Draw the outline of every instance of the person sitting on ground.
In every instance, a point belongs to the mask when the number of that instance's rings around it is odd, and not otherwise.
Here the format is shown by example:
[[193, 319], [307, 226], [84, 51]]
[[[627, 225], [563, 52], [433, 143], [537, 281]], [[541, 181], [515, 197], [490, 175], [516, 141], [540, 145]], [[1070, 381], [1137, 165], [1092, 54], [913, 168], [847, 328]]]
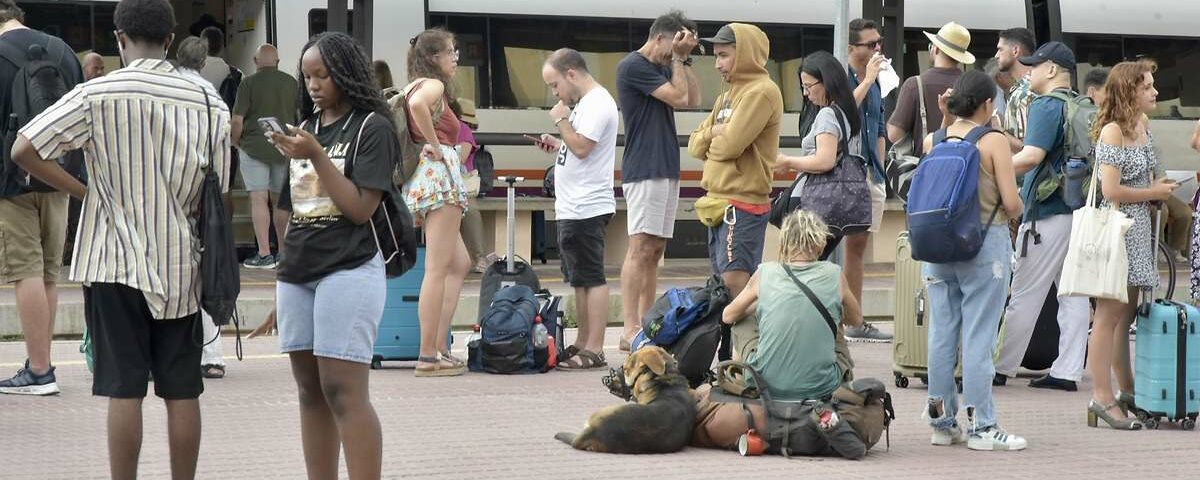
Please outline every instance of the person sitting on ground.
[[[856, 326], [862, 323], [860, 303], [851, 292], [839, 265], [818, 259], [828, 239], [828, 227], [815, 213], [799, 210], [786, 217], [781, 228], [779, 261], [762, 264], [741, 293], [724, 309], [722, 322], [734, 326], [732, 334], [737, 356], [756, 370], [771, 388], [774, 398], [783, 401], [825, 398], [840, 384], [853, 366], [848, 353], [837, 352], [835, 346], [841, 335], [835, 323], [839, 320], [846, 325]], [[819, 308], [800, 286], [802, 281], [822, 303]]]

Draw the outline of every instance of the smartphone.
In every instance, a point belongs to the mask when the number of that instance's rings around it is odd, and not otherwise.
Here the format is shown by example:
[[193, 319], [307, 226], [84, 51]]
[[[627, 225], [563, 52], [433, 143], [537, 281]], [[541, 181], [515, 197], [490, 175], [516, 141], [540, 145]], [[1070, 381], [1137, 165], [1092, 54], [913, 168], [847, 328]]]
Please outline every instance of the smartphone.
[[551, 145], [543, 141], [539, 137], [535, 137], [524, 133], [523, 137], [529, 140], [534, 143], [534, 145], [543, 150], [548, 151], [552, 149]]
[[260, 127], [267, 133], [277, 133], [286, 135], [289, 133], [284, 128], [281, 122], [275, 117], [262, 117], [257, 120]]

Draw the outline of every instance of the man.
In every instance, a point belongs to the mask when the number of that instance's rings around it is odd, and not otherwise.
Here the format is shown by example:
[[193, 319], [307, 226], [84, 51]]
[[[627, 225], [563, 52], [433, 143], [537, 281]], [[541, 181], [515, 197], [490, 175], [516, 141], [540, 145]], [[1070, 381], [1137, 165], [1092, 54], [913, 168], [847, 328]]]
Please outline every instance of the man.
[[606, 228], [615, 211], [615, 200], [613, 192], [616, 139], [619, 121], [617, 105], [610, 94], [591, 75], [581, 54], [575, 50], [563, 48], [554, 52], [544, 64], [541, 76], [559, 102], [548, 112], [559, 132], [559, 139], [547, 134], [542, 136], [542, 145], [558, 152], [554, 164], [558, 242], [565, 280], [575, 289], [576, 315], [579, 331], [575, 344], [565, 349], [567, 357], [559, 363], [559, 368], [573, 370], [602, 368], [607, 365], [603, 354], [604, 336], [609, 316], [610, 295], [604, 272], [604, 245]]
[[[688, 153], [704, 162], [701, 184], [707, 194], [698, 201], [697, 213], [708, 227], [708, 251], [714, 274], [720, 274], [733, 299], [742, 291], [761, 261], [769, 212], [774, 160], [778, 154], [780, 122], [783, 108], [782, 95], [777, 85], [771, 80], [765, 67], [769, 54], [769, 40], [761, 29], [750, 24], [732, 23], [721, 27], [715, 36], [703, 40], [713, 45], [715, 66], [728, 88], [718, 96], [710, 113], [689, 138]], [[718, 359], [725, 360], [732, 358], [730, 330], [724, 325]]]
[[270, 206], [278, 204], [279, 196], [287, 177], [287, 163], [277, 149], [269, 143], [258, 123], [259, 118], [275, 117], [283, 124], [296, 124], [296, 103], [297, 79], [278, 69], [279, 58], [276, 48], [268, 43], [258, 48], [254, 56], [257, 72], [245, 78], [239, 88], [232, 113], [231, 134], [240, 153], [239, 166], [244, 185], [250, 196], [251, 217], [258, 249], [255, 255], [244, 262], [246, 268], [273, 269], [278, 259], [270, 250], [270, 231], [273, 223], [277, 238], [281, 239], [289, 218], [288, 214], [277, 209], [272, 214]]
[[[14, 285], [15, 298], [28, 357], [23, 368], [12, 378], [0, 381], [0, 393], [42, 395], [51, 395], [59, 392], [51, 360], [51, 343], [57, 303], [57, 282], [62, 263], [68, 216], [68, 195], [27, 178], [10, 165], [5, 165], [3, 169], [6, 173], [0, 180], [0, 253], [0, 282]], [[33, 45], [41, 45], [50, 53], [58, 53], [58, 58], [46, 58], [57, 64], [68, 89], [83, 81], [80, 66], [72, 50], [61, 39], [27, 28], [23, 23], [25, 14], [13, 0], [0, 0], [0, 114], [0, 118], [8, 119], [15, 103], [30, 100], [9, 98], [18, 69], [29, 61], [25, 55]], [[3, 144], [4, 153], [0, 161], [10, 163], [8, 155], [13, 146], [7, 139]], [[3, 138], [11, 138], [19, 124], [5, 126]]]
[[231, 69], [227, 62], [221, 56], [224, 49], [224, 34], [220, 28], [211, 26], [204, 28], [201, 32], [201, 37], [207, 41], [208, 45], [208, 56], [206, 59], [204, 67], [200, 72], [201, 76], [210, 82], [215, 89], [220, 89], [223, 82], [230, 73]]
[[[70, 278], [84, 284], [85, 318], [96, 348], [92, 394], [109, 397], [107, 418], [110, 473], [116, 479], [136, 479], [142, 436], [142, 405], [151, 372], [156, 395], [165, 399], [172, 478], [194, 478], [201, 435], [199, 397], [204, 388], [199, 368], [201, 349], [196, 339], [198, 315], [198, 243], [192, 224], [199, 208], [205, 166], [217, 173], [223, 191], [229, 184], [229, 113], [217, 97], [179, 75], [165, 59], [176, 23], [170, 3], [165, 0], [121, 0], [114, 13], [117, 45], [126, 67], [73, 90], [22, 129], [13, 152], [17, 162], [34, 175], [84, 201], [79, 237], [93, 240], [78, 243]], [[83, 148], [91, 182], [85, 187], [50, 159], [75, 148]], [[151, 118], [173, 118], [174, 122], [152, 125]]]
[[620, 350], [629, 351], [630, 341], [641, 327], [641, 320], [655, 300], [658, 261], [664, 254], [667, 240], [672, 238], [679, 195], [680, 162], [674, 108], [697, 108], [700, 101], [700, 88], [688, 54], [698, 45], [696, 25], [676, 9], [655, 19], [644, 46], [625, 57], [617, 66], [617, 90], [625, 123], [626, 143], [621, 166], [622, 188], [627, 203], [629, 244], [621, 273], [621, 283], [624, 330], [619, 343]]
[[[1032, 68], [1029, 75], [1031, 91], [1037, 96], [1029, 106], [1023, 149], [1013, 157], [1017, 175], [1024, 175], [1020, 193], [1027, 207], [1017, 234], [1016, 260], [1013, 270], [1010, 301], [1005, 313], [1005, 337], [996, 362], [996, 384], [1005, 384], [1007, 377], [1014, 376], [1026, 352], [1033, 330], [1049, 289], [1060, 277], [1071, 233], [1072, 212], [1058, 193], [1038, 201], [1038, 185], [1046, 175], [1062, 170], [1065, 159], [1065, 106], [1063, 101], [1046, 95], [1056, 90], [1070, 91], [1072, 70], [1076, 66], [1073, 52], [1061, 42], [1050, 42], [1037, 49], [1034, 55], [1018, 59], [1021, 63]], [[1029, 382], [1032, 387], [1075, 391], [1082, 375], [1090, 315], [1090, 305], [1086, 297], [1058, 297], [1058, 320], [1060, 331], [1057, 357], [1047, 375]]]
[[[944, 117], [938, 107], [938, 97], [951, 87], [962, 74], [961, 66], [974, 64], [976, 58], [968, 50], [970, 42], [970, 32], [957, 23], [951, 22], [945, 25], [935, 34], [924, 32], [931, 42], [929, 51], [933, 66], [918, 76], [908, 78], [901, 87], [896, 106], [888, 122], [887, 133], [890, 142], [898, 142], [908, 135], [915, 135], [918, 152], [923, 151], [923, 136], [942, 127]], [[925, 131], [915, 132], [921, 128], [920, 107], [920, 102], [924, 102], [925, 110]], [[918, 77], [923, 85], [924, 94], [923, 98], [919, 98], [917, 81]]]
[[1025, 28], [1012, 28], [1000, 32], [995, 54], [1000, 72], [1007, 74], [1016, 81], [1008, 92], [1005, 110], [1002, 116], [1004, 129], [1014, 153], [1022, 149], [1029, 103], [1034, 99], [1030, 91], [1029, 67], [1022, 65], [1018, 59], [1032, 54], [1036, 45], [1033, 33]]
[[103, 76], [105, 73], [105, 64], [102, 56], [94, 52], [90, 52], [83, 57], [83, 70], [84, 80], [87, 81]]
[[1094, 103], [1098, 106], [1105, 102], [1106, 98], [1106, 94], [1104, 88], [1109, 72], [1109, 68], [1092, 68], [1084, 78], [1084, 85], [1086, 96], [1092, 99]]
[[[861, 302], [862, 297], [865, 256], [871, 232], [879, 232], [886, 206], [885, 173], [881, 156], [885, 150], [884, 107], [878, 75], [886, 59], [881, 52], [883, 40], [874, 21], [860, 18], [849, 22], [848, 77], [862, 120], [862, 155], [870, 162], [868, 182], [871, 191], [872, 221], [868, 233], [846, 236], [845, 242], [843, 271], [850, 289]], [[892, 335], [882, 332], [866, 321], [857, 326], [848, 328], [845, 333], [847, 338], [858, 341], [871, 342], [886, 342], [892, 340]]]

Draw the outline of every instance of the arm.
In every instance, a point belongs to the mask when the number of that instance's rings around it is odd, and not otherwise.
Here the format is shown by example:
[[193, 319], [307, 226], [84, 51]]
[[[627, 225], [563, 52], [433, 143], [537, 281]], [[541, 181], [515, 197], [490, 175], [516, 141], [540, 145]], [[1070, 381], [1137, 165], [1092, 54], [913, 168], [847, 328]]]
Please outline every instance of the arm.
[[899, 142], [914, 128], [913, 124], [918, 106], [917, 101], [917, 90], [915, 77], [911, 77], [901, 86], [895, 109], [887, 123], [887, 136], [889, 141], [893, 143]]
[[62, 168], [55, 160], [69, 151], [81, 148], [90, 142], [92, 133], [91, 124], [93, 117], [89, 103], [84, 98], [83, 88], [75, 88], [24, 126], [17, 136], [11, 152], [12, 160], [28, 172], [56, 189], [81, 199], [86, 195], [86, 187]]
[[240, 147], [240, 140], [244, 130], [244, 116], [236, 114], [231, 116], [230, 124], [231, 126], [231, 138], [233, 146]]
[[577, 157], [581, 159], [586, 159], [596, 145], [596, 141], [590, 139], [576, 131], [569, 121], [565, 119], [557, 122], [560, 137], [570, 151]]
[[893, 124], [889, 123], [887, 126], [887, 137], [890, 142], [896, 143], [903, 139], [908, 133], [907, 131]]
[[380, 202], [383, 193], [379, 190], [359, 187], [332, 163], [324, 149], [310, 133], [297, 127], [291, 127], [292, 135], [272, 134], [272, 139], [284, 155], [289, 158], [307, 158], [311, 161], [323, 187], [340, 211], [354, 223], [360, 225], [369, 221]]
[[724, 309], [722, 315], [722, 322], [729, 325], [732, 325], [742, 320], [756, 308], [759, 289], [759, 272], [756, 271], [752, 276], [746, 286], [738, 296], [728, 305]]
[[441, 101], [444, 94], [444, 85], [436, 79], [426, 79], [407, 99], [413, 120], [416, 128], [420, 134], [436, 153], [431, 153], [435, 159], [441, 160], [440, 146], [433, 120], [433, 113]]
[[86, 194], [86, 187], [74, 177], [63, 169], [57, 162], [44, 160], [24, 134], [19, 134], [11, 153], [14, 162], [29, 173], [57, 190], [65, 192], [76, 198], [82, 199]]
[[688, 99], [687, 108], [699, 108], [701, 101], [701, 92], [698, 77], [693, 68], [689, 67], [683, 69], [687, 77]]
[[1029, 145], [1025, 145], [1020, 151], [1013, 156], [1013, 162], [1016, 175], [1023, 175], [1040, 165], [1047, 155], [1047, 151], [1041, 148]]
[[[1100, 170], [1101, 189], [1104, 197], [1110, 201], [1123, 204], [1157, 201], [1165, 201], [1179, 185], [1168, 179], [1163, 178], [1156, 181], [1148, 187], [1142, 188], [1127, 186], [1121, 183], [1121, 173], [1119, 168], [1111, 163], [1112, 159], [1104, 149], [1097, 148], [1097, 160]], [[1111, 146], [1124, 144], [1123, 134], [1119, 126], [1115, 123], [1109, 123], [1102, 128], [1099, 140], [1099, 144]]]
[[777, 157], [777, 165], [782, 166], [802, 172], [817, 174], [824, 173], [834, 168], [837, 161], [836, 155], [838, 140], [836, 136], [831, 133], [821, 133], [816, 136], [816, 152], [812, 155], [798, 157], [781, 154]]
[[769, 112], [773, 109], [766, 95], [758, 93], [743, 96], [733, 111], [732, 115], [727, 123], [717, 126], [719, 134], [713, 135], [708, 151], [708, 160], [725, 161], [730, 161], [738, 159], [762, 131], [770, 119]]
[[1007, 136], [1002, 137], [996, 134], [987, 134], [981, 140], [981, 147], [988, 153], [992, 160], [994, 178], [998, 183], [1001, 204], [1008, 218], [1018, 218], [1025, 209], [1016, 184], [1016, 174], [1013, 164], [1012, 154], [1009, 148]]
[[719, 112], [717, 106], [722, 98], [718, 97], [717, 102], [711, 112], [691, 134], [688, 143], [688, 152], [690, 156], [702, 160], [708, 160], [708, 153], [711, 145], [712, 139], [711, 129], [714, 123], [716, 114]]
[[854, 90], [853, 95], [856, 105], [862, 105], [871, 89], [875, 84], [884, 58], [882, 54], [874, 54], [868, 63], [865, 69], [864, 76]]
[[1195, 150], [1200, 151], [1200, 121], [1198, 121], [1194, 132], [1191, 138], [1190, 145]]
[[849, 287], [844, 274], [840, 276], [839, 285], [839, 289], [842, 300], [842, 313], [841, 324], [848, 326], [859, 326], [863, 322], [861, 306], [859, 301]]
[[672, 60], [672, 75], [670, 81], [661, 85], [651, 93], [652, 96], [676, 109], [695, 108], [699, 103], [699, 92], [698, 81], [693, 73], [689, 76], [692, 69], [684, 66], [681, 60]]

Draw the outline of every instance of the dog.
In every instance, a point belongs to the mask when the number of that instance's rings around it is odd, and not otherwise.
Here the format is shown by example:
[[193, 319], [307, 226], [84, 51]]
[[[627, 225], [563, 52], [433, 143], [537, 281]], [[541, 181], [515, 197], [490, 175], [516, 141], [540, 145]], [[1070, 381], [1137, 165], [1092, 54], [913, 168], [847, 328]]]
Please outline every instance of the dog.
[[622, 378], [633, 402], [606, 407], [592, 414], [582, 431], [577, 434], [562, 431], [554, 437], [578, 450], [607, 453], [641, 454], [678, 452], [688, 444], [695, 423], [696, 411], [695, 403], [689, 391], [687, 379], [680, 374], [676, 361], [668, 352], [658, 346], [648, 346], [637, 350], [628, 357], [622, 368]]

